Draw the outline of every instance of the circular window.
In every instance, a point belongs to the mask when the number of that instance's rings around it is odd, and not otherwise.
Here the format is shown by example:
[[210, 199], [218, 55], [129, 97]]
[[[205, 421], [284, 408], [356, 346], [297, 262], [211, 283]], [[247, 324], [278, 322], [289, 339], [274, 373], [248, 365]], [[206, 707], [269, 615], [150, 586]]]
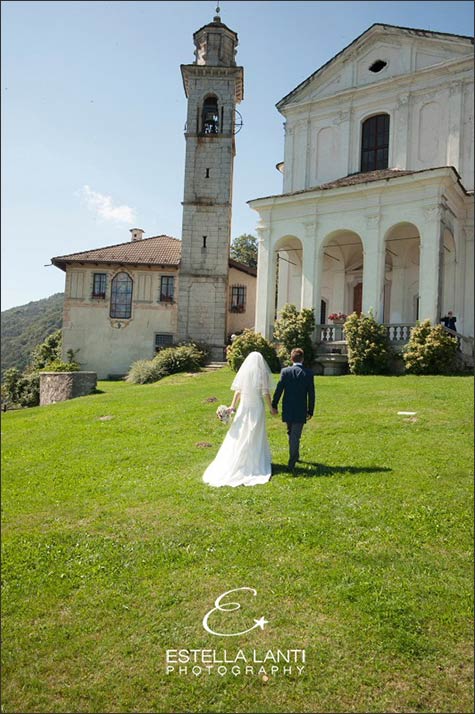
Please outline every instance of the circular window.
[[387, 62], [382, 60], [376, 60], [371, 66], [370, 64], [369, 71], [370, 71], [374, 73], [377, 73], [381, 71], [387, 66]]

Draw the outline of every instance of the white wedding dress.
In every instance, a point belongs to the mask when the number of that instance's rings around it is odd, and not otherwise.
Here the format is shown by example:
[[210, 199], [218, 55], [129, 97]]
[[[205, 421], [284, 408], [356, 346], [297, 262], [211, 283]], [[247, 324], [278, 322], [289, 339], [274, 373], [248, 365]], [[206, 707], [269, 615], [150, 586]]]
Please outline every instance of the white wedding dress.
[[251, 486], [268, 482], [271, 476], [271, 455], [267, 435], [263, 394], [270, 393], [272, 385], [270, 371], [265, 361], [259, 353], [254, 352], [246, 358], [233, 383], [231, 389], [240, 392], [240, 402], [233, 421], [214, 460], [208, 467], [203, 476], [203, 481], [214, 487], [229, 486], [234, 487], [242, 485]]

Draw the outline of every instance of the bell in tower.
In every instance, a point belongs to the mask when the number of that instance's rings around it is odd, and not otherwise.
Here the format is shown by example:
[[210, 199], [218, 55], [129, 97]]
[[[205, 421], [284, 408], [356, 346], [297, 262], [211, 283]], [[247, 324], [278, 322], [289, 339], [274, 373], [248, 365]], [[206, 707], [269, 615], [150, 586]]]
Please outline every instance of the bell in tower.
[[233, 167], [235, 151], [235, 108], [243, 97], [243, 68], [236, 66], [235, 60], [238, 35], [221, 22], [220, 16], [216, 15], [212, 22], [194, 32], [195, 62], [181, 66], [184, 88], [188, 102], [185, 138], [186, 148], [182, 234], [182, 253], [179, 278], [179, 299], [178, 334], [181, 341], [193, 340], [206, 343], [211, 347], [212, 359], [223, 360], [226, 341], [229, 257], [231, 221]]

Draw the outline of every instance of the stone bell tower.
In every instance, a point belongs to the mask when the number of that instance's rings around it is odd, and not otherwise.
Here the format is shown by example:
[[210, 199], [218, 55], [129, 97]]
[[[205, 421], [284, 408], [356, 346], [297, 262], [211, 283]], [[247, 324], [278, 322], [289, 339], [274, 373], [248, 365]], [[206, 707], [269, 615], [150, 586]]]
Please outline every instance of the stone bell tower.
[[243, 68], [236, 66], [235, 59], [238, 35], [221, 22], [220, 16], [216, 15], [212, 21], [194, 33], [195, 59], [193, 64], [181, 65], [185, 93], [188, 100], [187, 119], [185, 131], [186, 147], [182, 232], [182, 250], [179, 280], [178, 336], [180, 340], [195, 340], [208, 343], [212, 349], [212, 359], [223, 360], [226, 340], [229, 256], [232, 201], [233, 166], [235, 151], [235, 106], [243, 99]]

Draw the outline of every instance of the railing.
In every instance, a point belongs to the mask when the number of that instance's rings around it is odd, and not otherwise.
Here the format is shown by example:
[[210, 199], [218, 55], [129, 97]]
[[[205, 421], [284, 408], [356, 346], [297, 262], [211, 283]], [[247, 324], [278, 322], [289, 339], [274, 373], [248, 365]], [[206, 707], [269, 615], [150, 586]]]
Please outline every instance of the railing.
[[411, 330], [415, 325], [415, 323], [383, 323], [386, 328], [387, 328], [388, 332], [389, 342], [398, 342], [405, 343], [409, 341], [410, 337]]
[[318, 325], [316, 329], [316, 341], [322, 343], [333, 342], [345, 340], [343, 329], [343, 324], [336, 323], [332, 324], [326, 324]]
[[[328, 343], [345, 341], [344, 324], [333, 323], [318, 325], [316, 329], [316, 339], [317, 343]], [[387, 328], [390, 342], [396, 342], [405, 343], [409, 341], [411, 329], [415, 326], [415, 323], [387, 323], [383, 325]]]

